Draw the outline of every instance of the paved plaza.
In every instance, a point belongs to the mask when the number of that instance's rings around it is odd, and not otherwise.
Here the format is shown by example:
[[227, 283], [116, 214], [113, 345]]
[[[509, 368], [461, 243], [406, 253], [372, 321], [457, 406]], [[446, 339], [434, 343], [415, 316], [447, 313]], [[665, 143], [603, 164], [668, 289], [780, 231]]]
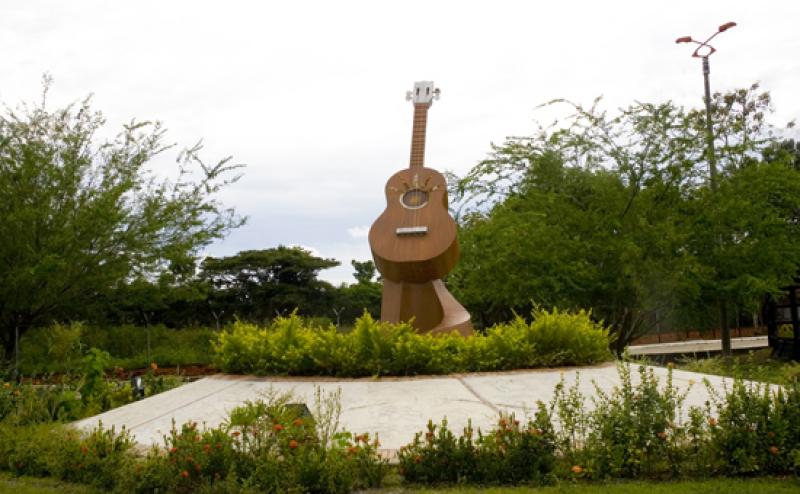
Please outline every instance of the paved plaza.
[[[598, 366], [402, 378], [360, 378], [356, 379], [264, 377], [218, 374], [78, 422], [79, 427], [92, 428], [101, 420], [104, 426], [127, 427], [141, 445], [160, 444], [174, 421], [179, 425], [192, 420], [210, 427], [216, 426], [225, 420], [229, 411], [249, 400], [255, 400], [272, 392], [290, 392], [297, 398], [291, 401], [306, 403], [312, 411], [316, 387], [327, 393], [341, 391], [341, 427], [355, 433], [378, 433], [383, 449], [388, 454], [411, 441], [415, 432], [422, 430], [430, 418], [437, 422], [446, 417], [453, 430], [460, 431], [470, 418], [476, 427], [487, 429], [493, 427], [499, 411], [514, 412], [519, 417], [534, 409], [537, 401], [549, 401], [556, 385], [563, 375], [567, 383], [574, 383], [579, 373], [580, 388], [587, 398], [595, 393], [594, 381], [602, 390], [609, 391], [619, 384], [618, 370], [613, 363]], [[709, 396], [702, 381], [705, 377], [717, 390], [731, 380], [716, 376], [673, 370], [673, 379], [676, 387], [691, 388], [685, 405], [703, 405]], [[662, 383], [666, 380], [667, 368], [652, 367]]]

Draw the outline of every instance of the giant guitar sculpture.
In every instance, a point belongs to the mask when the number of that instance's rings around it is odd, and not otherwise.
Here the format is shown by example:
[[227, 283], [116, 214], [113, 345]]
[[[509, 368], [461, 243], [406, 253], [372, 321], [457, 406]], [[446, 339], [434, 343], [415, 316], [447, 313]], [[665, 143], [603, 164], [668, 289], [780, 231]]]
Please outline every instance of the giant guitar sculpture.
[[447, 185], [444, 176], [435, 170], [424, 166], [425, 139], [428, 110], [440, 92], [429, 80], [415, 83], [413, 91], [408, 92], [407, 99], [414, 101], [414, 111], [410, 166], [394, 174], [385, 185], [387, 207], [370, 228], [369, 241], [375, 263], [383, 278], [381, 317], [382, 321], [395, 322], [412, 320], [418, 330], [434, 333], [447, 333], [455, 330], [466, 336], [473, 333], [469, 314], [447, 290], [441, 278], [453, 269], [458, 260], [457, 226], [448, 211]]

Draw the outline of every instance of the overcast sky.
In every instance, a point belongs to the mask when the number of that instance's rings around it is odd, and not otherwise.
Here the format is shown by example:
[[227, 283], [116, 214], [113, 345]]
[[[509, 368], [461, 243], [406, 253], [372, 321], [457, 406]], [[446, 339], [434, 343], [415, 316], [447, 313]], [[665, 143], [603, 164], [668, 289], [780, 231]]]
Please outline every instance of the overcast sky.
[[[716, 52], [711, 59], [711, 81], [714, 91], [743, 87], [757, 81], [772, 94], [776, 112], [772, 122], [781, 126], [800, 115], [800, 2], [708, 1], [568, 1], [552, 2], [516, 1], [280, 1], [227, 2], [175, 1], [59, 1], [3, 0], [0, 4], [0, 100], [9, 105], [38, 99], [43, 72], [55, 78], [50, 100], [54, 107], [94, 93], [95, 108], [103, 111], [112, 129], [133, 118], [161, 120], [169, 130], [168, 139], [186, 147], [202, 138], [207, 162], [233, 154], [234, 161], [247, 164], [244, 177], [220, 196], [223, 202], [249, 217], [248, 224], [206, 250], [213, 256], [231, 255], [241, 250], [297, 244], [342, 261], [342, 267], [322, 272], [322, 278], [335, 282], [353, 282], [350, 259], [370, 259], [366, 230], [384, 208], [383, 184], [392, 173], [407, 166], [413, 108], [403, 97], [416, 80], [433, 80], [443, 93], [429, 113], [426, 164], [462, 175], [485, 156], [492, 142], [502, 142], [506, 136], [531, 134], [536, 120], [550, 121], [554, 115], [535, 110], [540, 103], [559, 97], [587, 103], [600, 94], [611, 109], [636, 101], [671, 101], [687, 106], [702, 105], [701, 61], [691, 58], [692, 47], [673, 43], [683, 34], [703, 39], [724, 22], [735, 21], [739, 25], [715, 39]], [[155, 163], [163, 174], [174, 168], [174, 154]]]

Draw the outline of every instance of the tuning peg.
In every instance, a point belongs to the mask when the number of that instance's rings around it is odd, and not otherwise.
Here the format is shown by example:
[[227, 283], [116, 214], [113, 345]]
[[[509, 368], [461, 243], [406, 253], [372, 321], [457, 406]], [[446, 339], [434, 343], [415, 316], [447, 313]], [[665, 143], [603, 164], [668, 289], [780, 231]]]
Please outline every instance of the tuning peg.
[[433, 94], [434, 92], [434, 98], [435, 100], [439, 100], [440, 99], [440, 95], [441, 91], [439, 88], [435, 88]]
[[411, 101], [413, 97], [413, 91], [410, 90], [406, 92], [406, 101]]

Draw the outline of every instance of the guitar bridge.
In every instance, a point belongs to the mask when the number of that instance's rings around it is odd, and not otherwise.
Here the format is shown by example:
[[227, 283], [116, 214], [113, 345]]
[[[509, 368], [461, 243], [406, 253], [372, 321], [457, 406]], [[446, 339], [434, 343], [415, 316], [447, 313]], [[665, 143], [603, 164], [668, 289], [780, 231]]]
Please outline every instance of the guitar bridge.
[[396, 234], [399, 236], [414, 236], [425, 235], [428, 231], [428, 226], [415, 226], [413, 227], [400, 227], [396, 228]]

